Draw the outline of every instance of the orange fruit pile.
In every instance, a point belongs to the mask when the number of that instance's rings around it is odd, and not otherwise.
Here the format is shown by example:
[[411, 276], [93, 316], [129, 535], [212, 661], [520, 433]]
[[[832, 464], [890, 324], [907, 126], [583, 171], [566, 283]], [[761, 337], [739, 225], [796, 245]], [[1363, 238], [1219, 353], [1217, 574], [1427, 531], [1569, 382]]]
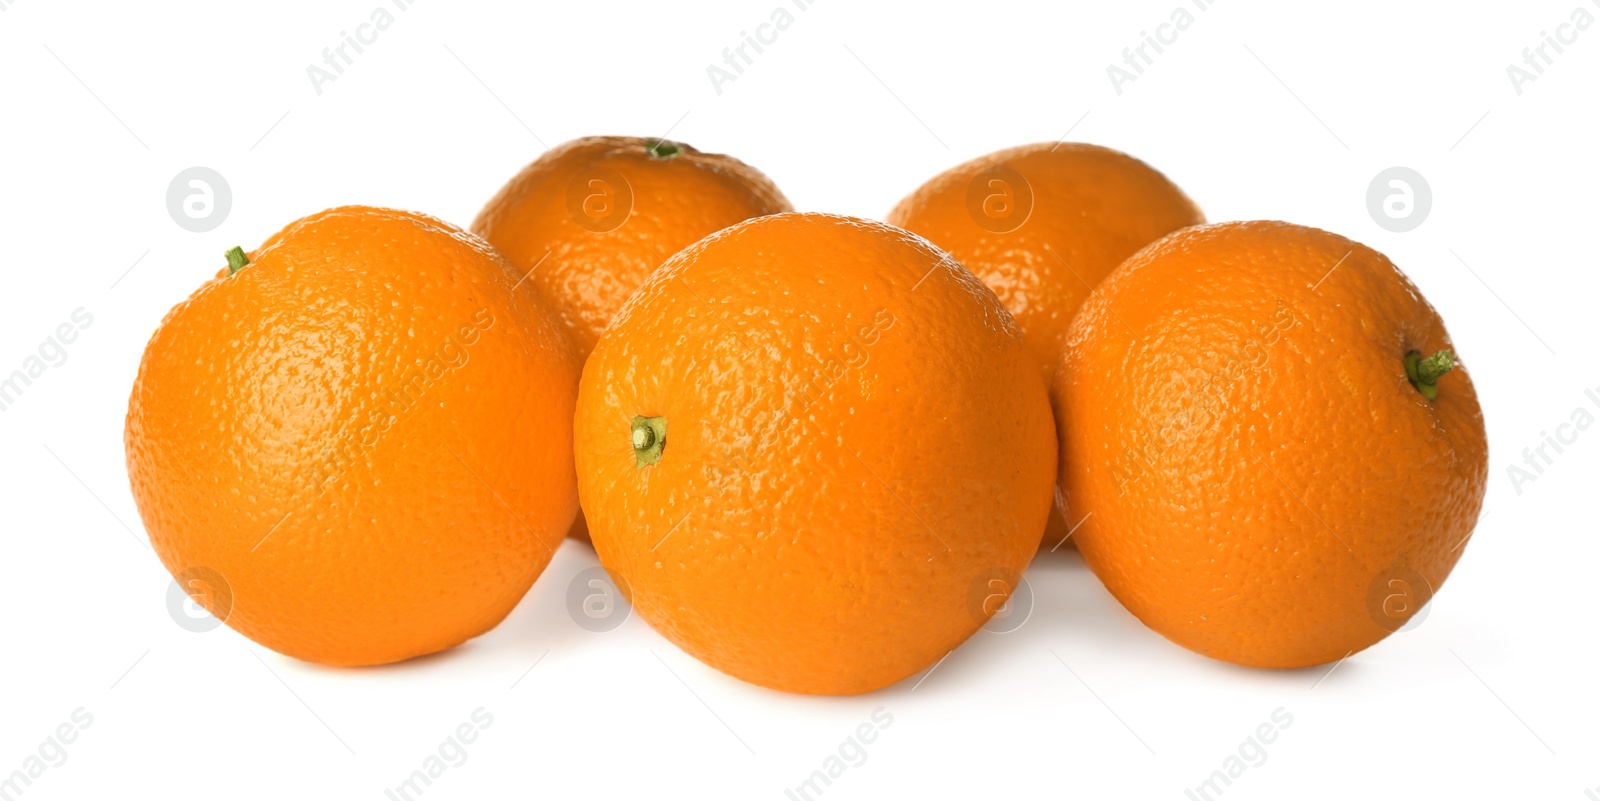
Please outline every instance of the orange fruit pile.
[[883, 222], [794, 211], [771, 180], [738, 160], [655, 138], [591, 137], [556, 147], [525, 168], [486, 205], [469, 232], [420, 213], [341, 207], [298, 220], [230, 264], [169, 314], [144, 350], [124, 433], [130, 484], [153, 547], [180, 586], [241, 634], [282, 653], [327, 665], [380, 665], [449, 648], [494, 627], [524, 595], [567, 533], [585, 538], [646, 622], [707, 665], [761, 686], [799, 693], [856, 694], [884, 687], [929, 669], [1001, 609], [1038, 549], [1073, 542], [1106, 589], [1155, 632], [1200, 654], [1248, 666], [1289, 668], [1338, 660], [1400, 629], [1447, 579], [1481, 510], [1487, 469], [1484, 424], [1473, 386], [1435, 310], [1382, 254], [1331, 233], [1274, 221], [1206, 225], [1197, 205], [1153, 167], [1106, 148], [1062, 143], [1011, 148], [950, 168], [907, 196]]

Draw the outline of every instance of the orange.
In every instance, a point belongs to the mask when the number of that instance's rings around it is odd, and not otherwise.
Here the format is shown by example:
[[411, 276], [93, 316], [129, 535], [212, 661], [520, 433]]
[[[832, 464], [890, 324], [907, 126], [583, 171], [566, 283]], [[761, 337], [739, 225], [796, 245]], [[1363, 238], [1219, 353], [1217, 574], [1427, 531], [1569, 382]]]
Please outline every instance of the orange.
[[1487, 472], [1484, 423], [1472, 380], [1457, 362], [1442, 320], [1409, 280], [1382, 253], [1328, 232], [1278, 222], [1244, 222], [1195, 227], [1166, 237], [1127, 261], [1095, 289], [1070, 328], [1053, 389], [1060, 441], [1060, 496], [1070, 518], [1086, 518], [1075, 538], [1084, 558], [1112, 594], [1150, 628], [1192, 651], [1240, 665], [1289, 669], [1333, 661], [1370, 646], [1407, 623], [1445, 582], [1481, 510]]
[[[952, 255], [992, 288], [1015, 318], [1048, 384], [1056, 365], [1068, 325], [1082, 301], [1102, 278], [1145, 245], [1175, 230], [1205, 222], [1200, 209], [1170, 180], [1143, 162], [1108, 148], [1076, 143], [1043, 143], [1002, 150], [964, 163], [936, 176], [901, 201], [886, 220], [925, 237]], [[1057, 548], [1070, 529], [1053, 514], [1043, 543]]]
[[567, 334], [540, 298], [482, 240], [432, 217], [349, 206], [312, 215], [288, 226], [248, 259], [237, 250], [229, 254], [237, 273], [226, 270], [168, 313], [145, 350], [129, 403], [125, 439], [131, 488], [154, 549], [168, 570], [217, 617], [260, 644], [303, 660], [340, 665], [384, 664], [449, 648], [490, 629], [512, 609], [547, 563], [577, 510], [570, 430], [579, 366]]
[[1033, 553], [1051, 503], [1055, 445], [1045, 388], [1010, 315], [976, 277], [922, 239], [881, 223], [823, 214], [784, 214], [756, 219], [712, 235], [671, 258], [621, 310], [585, 365], [574, 428], [581, 498], [598, 556], [647, 622], [690, 654], [728, 674], [765, 687], [801, 693], [854, 694], [881, 688], [929, 667], [972, 634], [1005, 601]]
[[[487, 240], [553, 304], [574, 337], [580, 360], [586, 359], [603, 330], [623, 303], [666, 258], [706, 235], [749, 218], [793, 210], [786, 198], [763, 173], [730, 156], [700, 152], [687, 144], [656, 139], [608, 136], [582, 138], [558, 145], [527, 166], [490, 200], [471, 227]], [[570, 532], [579, 540], [587, 540], [585, 520], [580, 513]]]
[[749, 218], [793, 210], [785, 197], [763, 173], [730, 156], [701, 152], [686, 144], [638, 137], [585, 137], [556, 146], [527, 166], [490, 200], [471, 228], [495, 247], [551, 301], [572, 332], [581, 357], [586, 357], [614, 314], [637, 288], [668, 257], [706, 235]]

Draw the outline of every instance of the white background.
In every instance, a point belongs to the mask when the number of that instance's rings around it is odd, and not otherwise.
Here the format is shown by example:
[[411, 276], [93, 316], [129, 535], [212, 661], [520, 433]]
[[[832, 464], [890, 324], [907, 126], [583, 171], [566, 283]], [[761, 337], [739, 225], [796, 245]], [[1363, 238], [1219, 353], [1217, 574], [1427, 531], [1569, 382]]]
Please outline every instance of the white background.
[[[1518, 95], [1505, 68], [1591, 0], [1540, 0], [1469, 12], [1452, 3], [1280, 4], [1226, 0], [1204, 12], [1133, 82], [1115, 92], [1105, 70], [1181, 2], [987, 4], [946, 12], [820, 0], [718, 94], [705, 71], [780, 3], [492, 4], [419, 0], [318, 95], [305, 70], [386, 0], [221, 4], [0, 0], [0, 374], [16, 369], [79, 306], [95, 321], [1, 416], [0, 777], [20, 767], [80, 706], [94, 719], [24, 797], [383, 798], [481, 706], [494, 722], [423, 798], [689, 797], [783, 799], [880, 707], [894, 720], [821, 798], [1056, 797], [1184, 798], [1281, 706], [1294, 722], [1222, 796], [1228, 799], [1369, 797], [1600, 798], [1594, 500], [1600, 433], [1583, 433], [1534, 481], [1515, 487], [1506, 470], [1575, 411], [1598, 386], [1595, 239], [1600, 24], [1584, 32]], [[877, 217], [931, 174], [996, 148], [1063, 137], [1121, 148], [1164, 170], [1216, 220], [1278, 218], [1335, 230], [1387, 252], [1441, 311], [1478, 385], [1492, 444], [1486, 516], [1422, 625], [1330, 668], [1266, 673], [1207, 660], [1168, 643], [1121, 610], [1073, 553], [1041, 556], [1028, 574], [1037, 600], [1026, 624], [1011, 633], [981, 632], [933, 671], [868, 696], [836, 699], [780, 695], [727, 678], [679, 652], [635, 617], [608, 634], [582, 630], [567, 613], [565, 589], [594, 553], [569, 542], [509, 619], [491, 634], [441, 655], [381, 669], [325, 669], [270, 653], [224, 628], [198, 635], [177, 626], [165, 605], [171, 580], [149, 549], [128, 489], [121, 442], [126, 400], [144, 343], [164, 313], [218, 269], [227, 246], [253, 246], [291, 220], [335, 204], [360, 203], [424, 210], [464, 226], [505, 179], [549, 145], [587, 134], [667, 134], [705, 149], [731, 153], [769, 173], [799, 208]], [[197, 164], [218, 170], [232, 187], [232, 212], [214, 232], [192, 234], [173, 223], [164, 199], [173, 176]], [[1433, 188], [1432, 212], [1414, 232], [1389, 233], [1368, 216], [1367, 183], [1395, 164], [1417, 169]]]

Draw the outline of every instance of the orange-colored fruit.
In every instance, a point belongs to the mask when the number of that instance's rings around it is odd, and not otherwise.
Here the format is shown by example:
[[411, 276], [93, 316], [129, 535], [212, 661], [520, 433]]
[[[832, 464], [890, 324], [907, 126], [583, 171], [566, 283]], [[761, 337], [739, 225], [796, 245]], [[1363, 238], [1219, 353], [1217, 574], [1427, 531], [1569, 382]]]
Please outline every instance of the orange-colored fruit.
[[[963, 163], [935, 177], [904, 198], [890, 213], [886, 221], [923, 236], [950, 253], [989, 286], [1013, 314], [1048, 384], [1059, 358], [1068, 324], [1094, 285], [1142, 247], [1175, 230], [1205, 222], [1201, 211], [1173, 182], [1143, 162], [1108, 148], [1076, 143], [1042, 143], [1003, 150]], [[1070, 530], [1054, 513], [1043, 541], [1046, 546], [1057, 547]]]
[[256, 252], [248, 265], [210, 281], [170, 312], [147, 346], [129, 403], [125, 440], [132, 491], [156, 553], [182, 586], [235, 629], [269, 648], [306, 660], [343, 666], [388, 663], [449, 648], [492, 628], [513, 608], [548, 562], [577, 509], [570, 426], [579, 366], [567, 333], [541, 299], [481, 240], [441, 221], [411, 213], [348, 206], [293, 222]]
[[1113, 595], [1150, 628], [1197, 653], [1247, 666], [1295, 668], [1333, 661], [1372, 645], [1407, 622], [1447, 578], [1479, 516], [1487, 475], [1485, 427], [1472, 380], [1454, 361], [1444, 323], [1411, 282], [1381, 253], [1332, 233], [1283, 223], [1251, 222], [1204, 226], [1177, 232], [1140, 252], [1102, 282], [1083, 306], [1070, 331], [1053, 389], [1061, 445], [1060, 496], [1071, 519], [1087, 518], [1074, 538], [1086, 561]]
[[979, 280], [924, 240], [880, 223], [822, 214], [783, 214], [745, 222], [707, 238], [671, 258], [621, 310], [585, 365], [574, 429], [581, 496], [598, 555], [644, 619], [683, 649], [719, 670], [764, 687], [803, 693], [854, 694], [881, 688], [929, 667], [973, 633], [1011, 592], [1036, 547], [1052, 495], [1054, 439], [1046, 392], [1012, 318]]
[[[574, 337], [581, 363], [621, 305], [666, 258], [702, 237], [749, 218], [793, 210], [786, 198], [763, 173], [730, 156], [701, 152], [686, 144], [656, 139], [608, 136], [582, 138], [558, 145], [527, 166], [491, 199], [471, 226], [553, 303]], [[580, 512], [569, 533], [578, 540], [588, 540], [585, 518]]]
[[793, 210], [786, 198], [763, 173], [730, 156], [701, 152], [686, 144], [642, 137], [585, 137], [558, 145], [527, 166], [492, 198], [472, 224], [472, 230], [493, 245], [552, 302], [572, 332], [581, 357], [586, 358], [614, 314], [651, 273], [670, 256], [704, 236], [750, 218]]

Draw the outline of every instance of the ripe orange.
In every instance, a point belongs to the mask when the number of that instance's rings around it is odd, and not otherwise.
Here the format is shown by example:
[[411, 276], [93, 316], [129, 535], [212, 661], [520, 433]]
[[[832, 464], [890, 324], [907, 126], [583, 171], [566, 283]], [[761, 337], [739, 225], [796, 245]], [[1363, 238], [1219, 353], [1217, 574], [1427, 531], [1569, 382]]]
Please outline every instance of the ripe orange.
[[854, 694], [880, 688], [927, 668], [972, 634], [1014, 587], [1037, 545], [1053, 493], [1054, 439], [1046, 392], [1011, 316], [978, 280], [924, 240], [880, 223], [822, 214], [783, 214], [745, 222], [707, 238], [671, 258], [621, 310], [585, 365], [574, 429], [581, 496], [597, 552], [643, 618], [686, 651], [721, 671], [762, 686], [801, 693]]
[[[1002, 150], [967, 162], [938, 175], [901, 201], [886, 220], [925, 237], [950, 253], [994, 290], [1021, 328], [1047, 384], [1056, 366], [1070, 320], [1094, 285], [1140, 248], [1175, 230], [1205, 222], [1200, 209], [1166, 177], [1143, 162], [1119, 152], [1094, 145], [1070, 143], [1043, 143]], [[1054, 513], [1043, 543], [1056, 548], [1070, 530]]]
[[[558, 145], [527, 166], [490, 200], [471, 227], [492, 244], [553, 304], [574, 337], [581, 363], [621, 305], [666, 258], [704, 236], [749, 218], [793, 210], [786, 198], [763, 173], [728, 155], [703, 153], [686, 144], [655, 139], [607, 136], [582, 138]], [[587, 541], [586, 522], [580, 512], [570, 535]]]
[[[206, 607], [241, 633], [274, 650], [309, 661], [343, 665], [381, 664], [439, 651], [489, 630], [509, 612], [543, 569], [577, 510], [570, 432], [579, 367], [567, 334], [537, 295], [481, 240], [433, 217], [350, 206], [323, 212], [289, 225], [233, 274], [226, 270], [170, 312], [147, 346], [130, 399], [125, 441], [132, 491], [156, 553], [185, 589], [203, 590]], [[229, 259], [238, 268], [247, 258], [236, 250]]]
[[1196, 652], [1244, 666], [1293, 668], [1333, 661], [1372, 645], [1407, 622], [1448, 577], [1480, 512], [1487, 474], [1485, 429], [1473, 384], [1465, 369], [1455, 365], [1444, 323], [1411, 282], [1381, 253], [1334, 234], [1282, 222], [1216, 224], [1180, 231], [1139, 252], [1099, 285], [1072, 324], [1053, 390], [1061, 446], [1060, 495], [1071, 519], [1087, 518], [1075, 537], [1085, 559], [1113, 595], [1150, 628]]
[[686, 144], [642, 137], [585, 137], [558, 145], [527, 166], [492, 198], [472, 224], [472, 230], [494, 246], [552, 302], [572, 332], [581, 357], [586, 358], [613, 315], [649, 275], [671, 255], [708, 234], [753, 217], [793, 210], [787, 200], [766, 175], [730, 156], [701, 152]]

